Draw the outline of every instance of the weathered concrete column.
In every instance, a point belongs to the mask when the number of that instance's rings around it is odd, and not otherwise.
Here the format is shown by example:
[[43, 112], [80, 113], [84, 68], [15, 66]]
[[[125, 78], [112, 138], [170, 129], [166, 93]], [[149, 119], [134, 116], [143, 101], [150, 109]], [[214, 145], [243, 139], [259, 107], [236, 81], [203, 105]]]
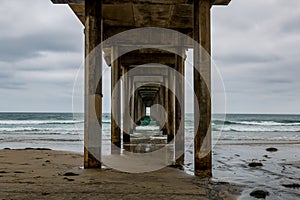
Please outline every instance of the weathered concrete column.
[[97, 45], [101, 43], [102, 39], [103, 32], [102, 27], [102, 2], [94, 0], [85, 0], [85, 14], [86, 18], [85, 23], [85, 86], [84, 125], [84, 168], [101, 168], [101, 158], [102, 116], [102, 81], [101, 77], [102, 71], [102, 50], [99, 46], [95, 51], [94, 49]]
[[176, 133], [175, 138], [175, 151], [176, 163], [179, 164], [183, 165], [184, 163], [185, 141], [185, 122], [184, 124], [185, 116], [185, 105], [184, 101], [185, 91], [185, 82], [184, 78], [185, 74], [185, 64], [184, 66], [185, 58], [185, 54], [183, 49], [180, 49], [180, 52], [181, 56], [177, 55], [176, 56], [176, 66], [175, 66], [179, 76], [176, 76], [176, 82], [175, 86], [176, 96], [177, 97], [175, 103], [175, 129]]
[[167, 141], [169, 142], [173, 140], [174, 138], [175, 130], [174, 132], [175, 124], [174, 118], [175, 100], [175, 96], [173, 92], [174, 90], [174, 75], [172, 70], [169, 70], [168, 83], [169, 90], [168, 91], [168, 130]]
[[146, 116], [146, 107], [144, 103], [142, 103], [142, 118], [144, 119]]
[[157, 110], [155, 105], [157, 104], [157, 97], [156, 95], [152, 102], [151, 108], [150, 109], [150, 113], [151, 117], [155, 122], [156, 120], [156, 125], [158, 123], [157, 114]]
[[136, 84], [134, 84], [134, 89], [133, 104], [133, 115], [134, 121], [133, 130], [136, 130], [137, 123], [138, 117], [138, 91], [136, 89]]
[[136, 112], [137, 110], [136, 115], [137, 126], [138, 125], [140, 125], [139, 120], [140, 122], [140, 112], [141, 114], [140, 109], [141, 111], [140, 97], [138, 93], [137, 95], [137, 102], [136, 109], [137, 107]]
[[139, 119], [138, 117], [139, 121], [142, 119], [142, 114], [143, 104], [141, 96], [139, 96], [139, 111], [138, 109], [139, 113]]
[[112, 153], [117, 153], [120, 151], [121, 143], [121, 127], [120, 129], [121, 121], [121, 84], [117, 85], [118, 82], [120, 78], [120, 70], [121, 72], [120, 65], [120, 61], [118, 57], [118, 47], [112, 45], [111, 50], [111, 59], [112, 57], [111, 64], [111, 90], [112, 94], [111, 103], [112, 112], [111, 121], [111, 136], [112, 150], [111, 148]]
[[163, 130], [163, 135], [167, 135], [169, 131], [168, 122], [168, 77], [164, 77], [164, 83], [165, 87], [164, 96], [165, 97], [164, 100], [165, 110], [167, 114], [166, 119], [166, 120]]
[[133, 81], [133, 79], [130, 75], [128, 78], [129, 87], [129, 91], [128, 89], [129, 95], [132, 97], [129, 100], [129, 113], [132, 120], [128, 121], [130, 122], [130, 132], [128, 133], [132, 134], [133, 132], [134, 126], [134, 122], [133, 124], [134, 120], [134, 96], [135, 96], [133, 92], [134, 88]]
[[128, 78], [126, 74], [128, 69], [126, 66], [123, 66], [123, 142], [130, 142], [130, 129], [129, 108], [130, 110], [129, 101], [129, 97], [130, 93], [129, 88], [129, 83]]
[[[211, 176], [212, 165], [211, 126], [211, 96], [210, 92], [211, 84], [211, 57], [210, 59], [211, 49], [210, 12], [211, 6], [210, 0], [194, 0], [194, 40], [199, 42], [200, 46], [194, 47], [194, 67], [197, 69], [194, 69], [194, 88], [195, 96], [194, 116], [195, 122], [199, 121], [199, 127], [195, 126], [194, 154], [195, 164], [195, 175], [201, 170], [205, 170], [206, 174]], [[195, 105], [197, 101], [199, 105]], [[197, 109], [199, 106], [199, 112]]]
[[[165, 105], [164, 98], [165, 90], [163, 85], [160, 85], [159, 92], [159, 105], [160, 103], [161, 107], [164, 107]], [[160, 109], [158, 110], [159, 114], [160, 124], [160, 128], [163, 132], [165, 117], [165, 111], [164, 109]]]

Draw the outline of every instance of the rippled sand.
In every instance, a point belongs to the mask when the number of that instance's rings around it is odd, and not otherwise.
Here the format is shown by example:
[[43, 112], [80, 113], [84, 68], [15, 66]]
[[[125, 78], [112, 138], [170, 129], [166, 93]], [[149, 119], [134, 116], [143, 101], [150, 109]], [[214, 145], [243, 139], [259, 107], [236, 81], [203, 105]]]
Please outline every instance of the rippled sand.
[[233, 184], [223, 183], [217, 183], [207, 179], [189, 175], [178, 169], [168, 167], [155, 172], [135, 174], [125, 173], [109, 169], [93, 169], [85, 170], [80, 167], [82, 163], [82, 155], [67, 152], [46, 150], [0, 150], [0, 199], [176, 199], [180, 200], [185, 199], [189, 200], [194, 199], [237, 199], [241, 191], [241, 187]]

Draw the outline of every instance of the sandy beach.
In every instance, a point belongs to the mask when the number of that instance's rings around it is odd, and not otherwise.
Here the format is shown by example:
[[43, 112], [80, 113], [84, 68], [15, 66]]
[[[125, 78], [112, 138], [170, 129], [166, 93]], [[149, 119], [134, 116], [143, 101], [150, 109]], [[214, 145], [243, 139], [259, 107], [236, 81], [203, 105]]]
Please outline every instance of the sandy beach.
[[124, 173], [109, 169], [92, 169], [86, 170], [82, 169], [82, 155], [67, 152], [48, 150], [0, 150], [0, 199], [82, 199], [86, 198], [91, 199], [187, 199], [237, 199], [241, 191], [241, 187], [233, 184], [213, 182], [207, 179], [193, 176], [187, 174], [181, 170], [169, 167], [155, 172], [138, 174], [134, 174]]
[[[265, 192], [265, 199], [295, 199], [299, 197], [300, 164], [295, 150], [299, 149], [299, 144], [277, 144], [277, 152], [268, 152], [264, 147], [270, 147], [270, 144], [244, 145], [237, 145], [230, 144], [216, 146], [214, 150], [214, 167], [212, 179], [198, 177], [191, 175], [188, 169], [185, 171], [170, 167], [165, 168], [155, 172], [135, 174], [125, 173], [106, 168], [102, 169], [82, 169], [82, 155], [70, 152], [41, 149], [14, 150], [8, 149], [0, 150], [0, 199], [81, 199], [85, 198], [94, 199], [188, 199], [256, 199], [252, 193], [258, 190]], [[252, 163], [262, 163], [262, 166], [252, 167], [248, 165]], [[249, 149], [257, 149], [252, 151]]]

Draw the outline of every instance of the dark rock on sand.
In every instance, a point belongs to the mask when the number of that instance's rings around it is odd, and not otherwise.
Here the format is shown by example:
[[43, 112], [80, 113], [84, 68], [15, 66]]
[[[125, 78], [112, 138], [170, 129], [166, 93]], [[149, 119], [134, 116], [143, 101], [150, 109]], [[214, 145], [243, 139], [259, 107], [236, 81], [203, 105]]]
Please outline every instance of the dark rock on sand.
[[9, 148], [4, 148], [4, 150], [12, 150]]
[[72, 172], [71, 172], [67, 172], [63, 175], [66, 176], [77, 176], [80, 175]]
[[74, 179], [72, 179], [65, 177], [64, 179], [68, 181], [74, 181]]
[[25, 150], [51, 150], [53, 149], [47, 148], [25, 148]]
[[300, 184], [296, 183], [291, 183], [293, 184], [282, 184], [282, 186], [289, 188], [295, 188], [293, 189], [300, 188]]
[[277, 148], [271, 147], [269, 148], [267, 148], [266, 151], [271, 152], [277, 152], [279, 150]]
[[36, 148], [36, 150], [51, 150], [53, 149], [47, 148]]
[[14, 171], [14, 173], [20, 174], [21, 173], [26, 173], [22, 171]]
[[254, 167], [263, 166], [263, 164], [258, 162], [252, 162], [247, 165], [250, 167]]
[[267, 156], [269, 155], [265, 155], [262, 157], [270, 159], [272, 157]]
[[263, 190], [255, 190], [251, 192], [250, 195], [251, 196], [256, 197], [254, 198], [258, 198], [265, 199], [267, 195], [268, 197], [269, 193], [270, 192]]

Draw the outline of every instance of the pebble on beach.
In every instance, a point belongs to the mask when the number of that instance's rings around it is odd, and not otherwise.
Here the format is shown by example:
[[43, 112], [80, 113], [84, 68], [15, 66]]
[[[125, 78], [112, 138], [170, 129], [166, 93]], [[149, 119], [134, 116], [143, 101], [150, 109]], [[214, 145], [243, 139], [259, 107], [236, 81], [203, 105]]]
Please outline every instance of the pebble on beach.
[[265, 199], [267, 195], [268, 197], [269, 193], [270, 192], [263, 190], [255, 190], [251, 192], [250, 195], [251, 196], [256, 197], [254, 198], [258, 198]]
[[279, 150], [277, 148], [271, 147], [269, 148], [267, 148], [266, 151], [271, 152], [277, 152]]
[[263, 164], [258, 162], [252, 162], [247, 165], [250, 167], [254, 167], [263, 166]]

